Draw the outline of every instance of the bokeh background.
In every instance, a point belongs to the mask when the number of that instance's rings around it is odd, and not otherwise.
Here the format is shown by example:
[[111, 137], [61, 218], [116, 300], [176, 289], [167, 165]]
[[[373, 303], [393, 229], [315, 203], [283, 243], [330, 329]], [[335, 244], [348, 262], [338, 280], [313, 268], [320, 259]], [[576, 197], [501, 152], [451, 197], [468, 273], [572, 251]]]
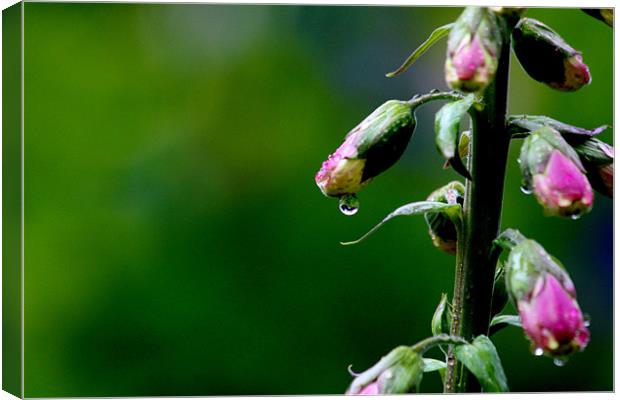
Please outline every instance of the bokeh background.
[[[387, 98], [405, 99], [434, 88], [443, 89], [444, 42], [431, 49], [406, 75], [392, 79], [385, 78], [435, 27], [453, 21], [460, 8], [217, 5], [75, 4], [25, 3], [26, 248], [25, 280], [25, 396], [82, 396], [296, 394], [341, 394], [350, 382], [347, 366], [363, 371], [398, 344], [411, 344], [430, 334], [429, 321], [442, 292], [452, 293], [453, 258], [433, 249], [422, 217], [396, 219], [359, 246], [343, 247], [338, 242], [356, 238], [398, 205], [425, 198], [433, 189], [458, 176], [444, 168], [433, 144], [434, 103], [418, 111], [418, 128], [403, 159], [361, 193], [361, 210], [352, 218], [339, 213], [336, 200], [323, 198], [313, 181], [315, 171], [351, 128]], [[591, 316], [591, 344], [562, 368], [545, 357], [533, 357], [521, 330], [509, 328], [494, 336], [512, 391], [612, 390], [612, 200], [598, 195], [592, 213], [577, 221], [544, 217], [534, 198], [520, 193], [516, 142], [512, 145], [502, 223], [535, 238], [566, 264], [576, 284], [582, 309]], [[582, 50], [593, 75], [593, 84], [575, 93], [560, 93], [529, 79], [513, 57], [509, 112], [543, 114], [586, 128], [612, 123], [612, 29], [576, 9], [530, 9], [528, 16], [541, 19], [562, 34], [576, 48]], [[421, 391], [440, 391], [440, 379], [436, 373], [425, 375]], [[610, 143], [610, 130], [601, 136]]]

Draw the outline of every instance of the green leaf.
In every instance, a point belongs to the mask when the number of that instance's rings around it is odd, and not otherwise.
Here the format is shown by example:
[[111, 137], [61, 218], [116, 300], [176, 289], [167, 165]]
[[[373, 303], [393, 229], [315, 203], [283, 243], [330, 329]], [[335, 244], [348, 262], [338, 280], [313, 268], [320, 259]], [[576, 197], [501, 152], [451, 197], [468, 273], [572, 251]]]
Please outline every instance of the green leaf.
[[484, 392], [506, 392], [509, 390], [503, 368], [495, 347], [489, 338], [481, 334], [470, 344], [457, 345], [454, 350], [456, 358], [464, 364], [473, 375], [477, 378]]
[[398, 69], [392, 72], [386, 74], [386, 77], [393, 77], [398, 75], [405, 71], [421, 56], [431, 47], [439, 40], [448, 34], [454, 24], [452, 23], [436, 28], [430, 35], [405, 61]]
[[490, 325], [489, 332], [489, 337], [501, 330], [509, 326], [513, 326], [521, 328], [522, 327], [520, 317], [517, 315], [496, 315], [492, 320]]
[[534, 115], [527, 115], [521, 114], [519, 115], [510, 115], [507, 119], [507, 128], [509, 133], [515, 138], [525, 137], [531, 132], [546, 126], [552, 127], [568, 140], [572, 138], [576, 139], [581, 138], [588, 138], [599, 134], [609, 128], [609, 125], [605, 125], [592, 129], [587, 129], [567, 124], [546, 116]]
[[430, 358], [423, 358], [423, 362], [424, 364], [423, 369], [424, 373], [436, 371], [438, 371], [446, 368], [446, 363], [442, 361]]
[[471, 176], [464, 165], [460, 157], [458, 150], [460, 121], [468, 112], [474, 103], [475, 99], [474, 94], [470, 94], [463, 99], [452, 102], [445, 105], [437, 112], [435, 120], [436, 144], [437, 148], [442, 155], [458, 173], [471, 180]]
[[341, 242], [342, 245], [349, 245], [356, 244], [364, 240], [378, 229], [385, 223], [391, 219], [398, 216], [413, 215], [420, 215], [429, 212], [443, 212], [456, 224], [460, 224], [461, 212], [461, 206], [458, 204], [450, 204], [438, 202], [421, 201], [407, 204], [398, 208], [391, 213], [364, 235], [360, 238], [356, 240], [348, 242]]
[[436, 309], [432, 318], [431, 325], [431, 330], [433, 335], [448, 334], [450, 333], [451, 312], [450, 307], [448, 303], [448, 298], [446, 293], [442, 293], [441, 296], [440, 301]]
[[522, 326], [520, 318], [518, 315], [496, 315], [492, 320], [490, 324], [490, 326], [504, 325], [509, 325], [521, 328]]

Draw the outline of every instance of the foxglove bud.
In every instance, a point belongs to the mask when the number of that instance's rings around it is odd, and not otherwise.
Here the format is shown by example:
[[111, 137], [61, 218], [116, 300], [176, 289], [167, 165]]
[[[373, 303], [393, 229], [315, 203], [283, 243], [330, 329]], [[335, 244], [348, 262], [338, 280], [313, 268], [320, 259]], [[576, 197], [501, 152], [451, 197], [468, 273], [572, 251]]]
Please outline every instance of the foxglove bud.
[[503, 7], [500, 6], [496, 7], [489, 7], [489, 9], [499, 15], [507, 17], [518, 17], [525, 13], [527, 9], [526, 7]]
[[519, 312], [524, 330], [531, 341], [535, 355], [546, 354], [553, 357], [565, 357], [576, 351], [584, 349], [589, 339], [589, 333], [583, 316], [576, 299], [575, 288], [566, 271], [548, 255], [544, 249], [535, 241], [527, 239], [512, 248], [507, 260], [506, 269], [506, 280], [507, 288]]
[[[457, 235], [456, 228], [450, 218], [443, 213], [429, 212], [424, 215], [433, 244], [441, 250], [450, 254], [455, 254], [457, 245]], [[463, 204], [464, 195], [465, 189], [462, 183], [454, 181], [436, 190], [428, 196], [427, 201], [440, 202], [450, 204]]]
[[581, 53], [571, 47], [554, 31], [544, 24], [536, 20], [528, 18], [522, 18], [513, 30], [513, 45], [515, 53], [524, 70], [535, 80], [546, 84], [555, 89], [563, 91], [574, 91], [591, 82], [590, 72], [582, 57]]
[[531, 133], [524, 141], [519, 160], [524, 179], [523, 186], [526, 191], [533, 191], [539, 203], [544, 207], [546, 214], [553, 215], [577, 217], [591, 209], [593, 198], [592, 188], [585, 175], [585, 171], [576, 152], [566, 142], [559, 133], [551, 128], [546, 127]]
[[593, 188], [599, 192], [609, 197], [613, 197], [614, 155], [614, 147], [595, 138], [584, 138], [570, 140], [570, 143], [579, 155], [587, 172], [587, 176]]
[[343, 144], [324, 162], [315, 177], [315, 181], [325, 196], [336, 197], [354, 194], [360, 190], [373, 178], [393, 165], [402, 156], [413, 133], [415, 126], [415, 118], [412, 114], [411, 105], [404, 101], [390, 100], [383, 104], [352, 130], [347, 135]]
[[581, 10], [599, 20], [600, 20], [607, 24], [608, 26], [613, 27], [614, 21], [614, 9], [610, 8], [599, 8], [597, 9], [593, 8], [591, 9], [587, 8]]
[[452, 88], [467, 92], [477, 92], [482, 90], [492, 82], [498, 65], [499, 50], [501, 43], [501, 34], [498, 24], [497, 16], [486, 7], [466, 7], [455, 23], [449, 35], [445, 71], [447, 84]]
[[386, 394], [409, 393], [419, 386], [423, 375], [423, 361], [421, 355], [416, 352], [409, 347], [405, 346], [401, 346], [396, 348], [384, 357], [376, 364], [368, 370], [358, 375], [351, 384], [346, 393], [350, 395], [369, 395]]

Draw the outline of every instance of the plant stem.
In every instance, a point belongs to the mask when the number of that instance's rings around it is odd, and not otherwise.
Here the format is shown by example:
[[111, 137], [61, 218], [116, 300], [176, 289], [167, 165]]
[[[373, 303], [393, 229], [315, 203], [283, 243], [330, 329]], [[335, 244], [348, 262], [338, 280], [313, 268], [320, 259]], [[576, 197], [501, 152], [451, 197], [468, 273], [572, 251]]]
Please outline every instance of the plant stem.
[[[472, 141], [470, 145], [470, 170], [473, 181], [466, 181], [466, 193], [463, 214], [463, 228], [457, 243], [457, 254], [453, 302], [453, 315], [451, 334], [462, 337], [468, 341], [481, 334], [487, 335], [489, 330], [491, 303], [496, 263], [496, 258], [491, 257], [493, 241], [499, 233], [504, 182], [510, 137], [506, 129], [506, 118], [510, 49], [510, 39], [508, 23], [502, 27], [503, 37], [496, 75], [494, 82], [484, 91], [482, 101], [484, 108], [473, 113], [472, 120]], [[444, 392], [480, 391], [479, 385], [454, 358], [454, 354], [450, 351], [448, 358]]]
[[454, 345], [459, 344], [468, 344], [465, 340], [460, 337], [447, 335], [448, 334], [442, 334], [427, 338], [417, 343], [411, 347], [413, 350], [420, 354], [424, 354], [426, 351], [435, 346], [443, 344], [450, 344]]

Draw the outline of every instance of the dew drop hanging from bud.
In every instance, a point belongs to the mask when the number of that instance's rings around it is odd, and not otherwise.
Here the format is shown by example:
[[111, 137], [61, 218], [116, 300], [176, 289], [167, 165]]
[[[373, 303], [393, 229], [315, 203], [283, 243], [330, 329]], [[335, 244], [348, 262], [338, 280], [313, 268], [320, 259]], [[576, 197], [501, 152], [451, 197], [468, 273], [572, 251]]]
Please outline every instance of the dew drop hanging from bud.
[[537, 356], [542, 356], [544, 352], [545, 351], [541, 348], [536, 348], [534, 351], [534, 355]]
[[526, 186], [524, 185], [520, 187], [521, 192], [527, 195], [528, 195], [532, 194], [532, 190]]
[[359, 208], [359, 200], [356, 195], [351, 194], [345, 195], [340, 197], [339, 202], [339, 208], [341, 212], [345, 215], [350, 216], [354, 215], [358, 212]]
[[553, 361], [554, 365], [561, 367], [565, 365], [567, 361], [565, 358], [555, 358]]

